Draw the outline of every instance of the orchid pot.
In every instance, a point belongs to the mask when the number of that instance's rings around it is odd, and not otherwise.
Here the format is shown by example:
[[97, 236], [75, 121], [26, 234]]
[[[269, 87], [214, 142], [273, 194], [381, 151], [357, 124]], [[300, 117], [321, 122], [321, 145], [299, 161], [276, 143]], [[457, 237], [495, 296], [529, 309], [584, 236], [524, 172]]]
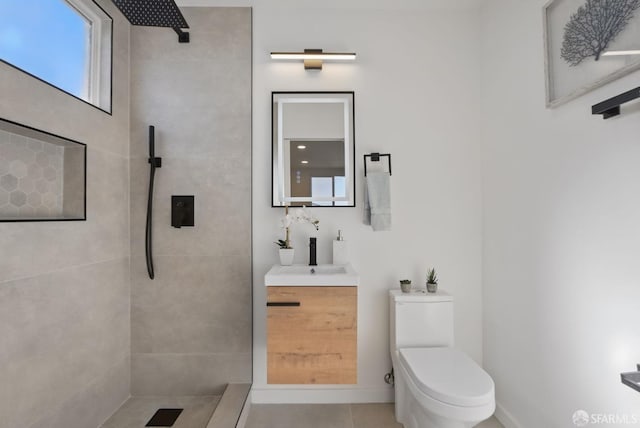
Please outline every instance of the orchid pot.
[[283, 266], [289, 266], [293, 264], [294, 254], [294, 249], [292, 248], [282, 248], [279, 250], [280, 264]]

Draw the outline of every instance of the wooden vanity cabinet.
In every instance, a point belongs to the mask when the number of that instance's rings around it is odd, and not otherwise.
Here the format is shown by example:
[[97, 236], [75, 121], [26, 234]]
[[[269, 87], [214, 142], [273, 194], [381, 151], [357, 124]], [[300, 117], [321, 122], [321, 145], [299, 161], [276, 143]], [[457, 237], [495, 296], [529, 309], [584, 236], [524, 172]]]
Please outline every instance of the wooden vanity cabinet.
[[267, 384], [357, 384], [357, 287], [301, 286], [269, 286], [267, 296]]

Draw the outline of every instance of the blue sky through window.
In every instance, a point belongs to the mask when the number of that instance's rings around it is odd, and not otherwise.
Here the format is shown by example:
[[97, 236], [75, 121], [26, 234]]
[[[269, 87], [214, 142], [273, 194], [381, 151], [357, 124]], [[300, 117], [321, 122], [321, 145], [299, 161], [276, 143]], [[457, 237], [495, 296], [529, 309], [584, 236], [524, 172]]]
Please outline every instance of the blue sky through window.
[[26, 71], [78, 97], [86, 99], [88, 88], [88, 64], [90, 24], [64, 0], [0, 0], [0, 59]]

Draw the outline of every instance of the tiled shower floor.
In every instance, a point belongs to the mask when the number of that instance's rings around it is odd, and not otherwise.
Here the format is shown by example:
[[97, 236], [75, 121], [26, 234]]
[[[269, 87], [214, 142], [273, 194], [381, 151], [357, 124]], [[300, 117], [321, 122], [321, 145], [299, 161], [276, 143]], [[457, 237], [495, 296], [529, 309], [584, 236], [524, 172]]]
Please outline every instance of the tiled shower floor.
[[173, 428], [206, 428], [210, 418], [220, 399], [220, 396], [194, 396], [190, 397], [132, 397], [123, 404], [100, 428], [144, 428], [146, 424], [149, 420], [159, 408], [182, 408], [184, 409], [173, 426]]
[[[247, 422], [246, 428], [403, 428], [395, 421], [393, 404], [252, 404]], [[479, 425], [475, 428], [503, 428], [502, 424], [493, 417]]]

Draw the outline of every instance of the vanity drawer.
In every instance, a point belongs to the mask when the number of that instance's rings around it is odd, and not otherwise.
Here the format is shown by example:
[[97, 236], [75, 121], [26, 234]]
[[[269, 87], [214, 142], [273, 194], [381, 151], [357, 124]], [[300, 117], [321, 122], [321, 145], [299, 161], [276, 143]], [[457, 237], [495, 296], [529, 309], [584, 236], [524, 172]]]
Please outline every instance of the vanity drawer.
[[357, 384], [357, 287], [318, 287], [272, 286], [267, 288], [267, 383], [273, 384]]

